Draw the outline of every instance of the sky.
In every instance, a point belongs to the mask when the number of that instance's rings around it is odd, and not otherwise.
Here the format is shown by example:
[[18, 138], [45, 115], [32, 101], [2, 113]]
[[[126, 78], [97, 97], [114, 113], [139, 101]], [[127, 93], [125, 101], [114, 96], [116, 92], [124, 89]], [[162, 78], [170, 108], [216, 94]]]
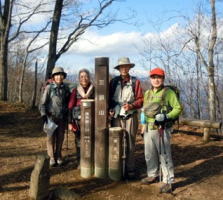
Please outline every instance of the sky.
[[[94, 63], [95, 57], [109, 57], [110, 64], [110, 72], [113, 73], [118, 73], [114, 68], [117, 64], [118, 58], [124, 56], [130, 58], [131, 62], [135, 63], [135, 67], [131, 71], [132, 74], [145, 75], [151, 67], [151, 63], [144, 62], [140, 56], [140, 52], [145, 48], [145, 44], [144, 40], [154, 38], [158, 35], [168, 35], [174, 41], [176, 29], [179, 29], [179, 25], [184, 23], [183, 16], [190, 17], [194, 16], [200, 4], [205, 12], [209, 13], [209, 0], [123, 0], [125, 1], [119, 0], [109, 7], [109, 12], [117, 12], [117, 18], [121, 19], [125, 19], [134, 13], [134, 18], [127, 20], [127, 23], [117, 22], [99, 30], [97, 29], [90, 29], [83, 35], [79, 41], [74, 44], [66, 54], [63, 54], [56, 64], [62, 66], [70, 74], [78, 72], [82, 68], [86, 68], [93, 72], [94, 72]], [[223, 4], [222, 0], [219, 0], [216, 7], [223, 12]], [[87, 1], [91, 0], [82, 0]]]

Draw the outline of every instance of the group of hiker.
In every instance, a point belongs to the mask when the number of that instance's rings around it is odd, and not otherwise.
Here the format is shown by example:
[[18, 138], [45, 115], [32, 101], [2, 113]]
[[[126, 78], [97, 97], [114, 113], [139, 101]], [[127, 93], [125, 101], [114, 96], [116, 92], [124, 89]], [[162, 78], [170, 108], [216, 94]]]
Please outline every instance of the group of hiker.
[[[140, 80], [129, 74], [130, 69], [136, 65], [130, 62], [129, 57], [123, 57], [118, 59], [118, 63], [114, 68], [119, 71], [120, 75], [115, 77], [110, 81], [109, 88], [109, 117], [111, 120], [111, 127], [121, 127], [125, 131], [127, 141], [126, 164], [126, 178], [130, 179], [134, 179], [136, 175], [135, 173], [136, 165], [134, 157], [136, 136], [138, 129], [138, 110], [141, 109], [141, 134], [144, 134], [144, 149], [147, 168], [147, 177], [141, 180], [141, 184], [150, 184], [156, 182], [159, 177], [159, 172], [162, 172], [162, 180], [163, 184], [160, 189], [161, 193], [171, 192], [174, 179], [174, 169], [172, 160], [170, 140], [171, 136], [171, 128], [175, 119], [179, 116], [182, 111], [182, 107], [175, 91], [169, 87], [164, 87], [165, 71], [160, 68], [154, 68], [149, 73], [151, 88], [144, 93], [141, 86]], [[70, 93], [69, 89], [63, 82], [67, 75], [61, 67], [55, 67], [52, 72], [51, 82], [45, 88], [42, 95], [40, 103], [40, 111], [44, 124], [50, 119], [58, 126], [52, 135], [47, 135], [47, 152], [50, 158], [50, 166], [58, 165], [62, 165], [63, 161], [61, 152], [63, 143], [66, 123], [68, 123], [69, 130], [75, 132], [75, 140], [79, 162], [80, 156], [80, 136], [81, 132], [80, 127], [80, 105], [81, 99], [95, 99], [94, 87], [91, 82], [90, 73], [86, 68], [79, 71], [79, 84]]]

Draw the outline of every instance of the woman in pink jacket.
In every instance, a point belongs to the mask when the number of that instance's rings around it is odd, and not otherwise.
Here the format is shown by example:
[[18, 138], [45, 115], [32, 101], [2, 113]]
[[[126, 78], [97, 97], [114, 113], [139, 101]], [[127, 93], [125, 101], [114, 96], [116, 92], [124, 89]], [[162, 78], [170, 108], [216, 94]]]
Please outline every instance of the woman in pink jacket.
[[80, 158], [80, 122], [81, 114], [80, 107], [82, 98], [83, 99], [94, 99], [94, 87], [90, 79], [90, 73], [87, 69], [83, 69], [79, 71], [79, 83], [76, 88], [73, 89], [69, 100], [68, 107], [69, 112], [68, 119], [68, 126], [69, 130], [74, 132], [75, 136], [76, 152], [76, 153], [78, 164], [79, 166]]

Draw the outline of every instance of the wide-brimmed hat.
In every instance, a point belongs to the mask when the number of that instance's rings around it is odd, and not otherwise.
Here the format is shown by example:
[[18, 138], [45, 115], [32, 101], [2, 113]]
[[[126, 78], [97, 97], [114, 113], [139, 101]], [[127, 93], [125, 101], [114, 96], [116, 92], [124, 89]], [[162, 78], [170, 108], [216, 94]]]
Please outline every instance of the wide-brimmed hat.
[[65, 73], [63, 68], [61, 67], [54, 67], [53, 71], [52, 72], [52, 77], [57, 74], [63, 74], [64, 76], [65, 79], [67, 75], [67, 73]]
[[134, 67], [136, 65], [133, 63], [131, 63], [128, 57], [122, 57], [118, 59], [118, 65], [113, 68], [118, 70], [120, 66], [127, 65], [129, 65], [130, 68]]

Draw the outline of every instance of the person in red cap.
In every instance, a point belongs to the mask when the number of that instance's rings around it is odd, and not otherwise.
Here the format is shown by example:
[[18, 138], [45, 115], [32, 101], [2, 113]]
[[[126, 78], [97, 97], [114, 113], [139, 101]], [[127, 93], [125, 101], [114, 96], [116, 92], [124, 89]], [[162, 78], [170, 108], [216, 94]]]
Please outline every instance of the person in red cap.
[[[164, 86], [165, 75], [165, 71], [160, 68], [153, 68], [149, 73], [151, 85], [151, 89], [147, 90], [144, 95], [144, 103], [143, 108], [144, 116], [141, 120], [141, 122], [146, 129], [144, 132], [145, 158], [147, 167], [147, 177], [142, 179], [141, 182], [144, 184], [149, 184], [157, 181], [160, 169], [162, 172], [162, 180], [163, 184], [160, 189], [161, 194], [162, 193], [172, 192], [172, 184], [174, 181], [174, 169], [172, 160], [170, 140], [171, 128], [175, 119], [179, 116], [182, 111], [182, 107], [176, 94], [174, 90], [169, 87]], [[161, 181], [161, 175], [160, 178]]]
[[159, 68], [155, 68], [149, 72], [150, 77], [155, 76], [155, 75], [159, 76], [163, 78], [165, 78], [165, 73], [163, 69]]

